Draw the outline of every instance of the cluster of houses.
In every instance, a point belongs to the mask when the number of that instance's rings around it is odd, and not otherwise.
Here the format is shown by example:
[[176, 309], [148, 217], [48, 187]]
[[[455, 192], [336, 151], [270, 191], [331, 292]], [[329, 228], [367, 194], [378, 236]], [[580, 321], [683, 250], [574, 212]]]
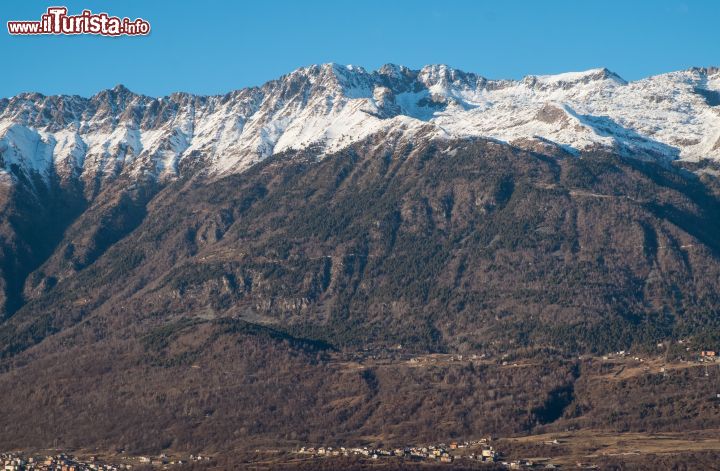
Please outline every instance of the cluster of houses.
[[[687, 354], [678, 359], [682, 362], [693, 361], [708, 363], [720, 362], [720, 357], [716, 351], [712, 350], [707, 350], [695, 351], [690, 347], [686, 347], [685, 350]], [[624, 359], [628, 357], [640, 362], [644, 362], [647, 360], [638, 356], [634, 356], [625, 350], [613, 353], [609, 353], [603, 356], [601, 360], [620, 359]], [[666, 343], [658, 343], [657, 345], [658, 349], [666, 348]], [[681, 344], [686, 344], [686, 340], [680, 340], [676, 343]]]
[[349, 456], [355, 456], [377, 460], [391, 457], [414, 460], [424, 460], [443, 463], [452, 463], [459, 460], [467, 460], [494, 463], [508, 469], [532, 469], [540, 467], [546, 469], [557, 469], [557, 466], [546, 460], [536, 461], [522, 459], [510, 461], [501, 461], [501, 456], [485, 439], [466, 442], [452, 442], [448, 445], [442, 443], [437, 445], [403, 447], [390, 449], [366, 447], [336, 447], [302, 447], [296, 453], [313, 456], [313, 458]]
[[[188, 463], [183, 460], [178, 460], [170, 459], [166, 454], [161, 454], [160, 456], [156, 457], [139, 456], [137, 459], [142, 464], [154, 466], [161, 466], [165, 467], [168, 465], [182, 465]], [[190, 455], [190, 461], [196, 461], [209, 460], [209, 457], [204, 457], [200, 456]]]
[[122, 465], [118, 466], [101, 463], [94, 458], [84, 461], [72, 456], [64, 454], [52, 455], [40, 457], [27, 456], [17, 453], [1, 453], [0, 460], [2, 464], [2, 471], [117, 471], [121, 469], [129, 469], [132, 467]]
[[[63, 453], [55, 455], [41, 456], [31, 456], [19, 453], [0, 453], [0, 471], [120, 471], [133, 469], [133, 464], [129, 463], [112, 464], [101, 462], [95, 457], [83, 459]], [[184, 465], [190, 462], [211, 461], [211, 457], [200, 455], [190, 455], [189, 460], [173, 459], [163, 454], [156, 457], [139, 456], [135, 457], [124, 456], [123, 460], [135, 460], [141, 466], [161, 467], [165, 469], [169, 466]]]
[[718, 357], [718, 355], [716, 351], [705, 350], [700, 352], [700, 361], [707, 362], [715, 362], [720, 361], [720, 357]]
[[189, 455], [189, 460], [177, 459], [171, 458], [165, 454], [162, 454], [156, 457], [140, 456], [136, 459], [142, 464], [154, 466], [162, 466], [163, 467], [188, 464], [190, 462], [210, 461], [211, 457], [204, 455]]
[[[361, 447], [340, 447], [336, 448], [330, 447], [301, 447], [297, 453], [321, 457], [357, 456], [373, 459], [377, 459], [393, 457], [418, 460], [427, 460], [445, 463], [451, 463], [458, 458], [464, 458], [486, 462], [494, 462], [500, 457], [493, 447], [488, 444], [486, 439], [459, 443], [454, 441], [448, 445], [443, 443], [436, 445], [399, 447], [387, 449], [383, 448]], [[477, 451], [466, 455], [462, 454], [460, 449], [477, 447]]]
[[[558, 469], [557, 466], [549, 462], [536, 462], [531, 460], [521, 459], [508, 462], [504, 461], [500, 464], [504, 466], [509, 469], [533, 469], [537, 468], [546, 469]], [[582, 468], [582, 465], [577, 467]]]

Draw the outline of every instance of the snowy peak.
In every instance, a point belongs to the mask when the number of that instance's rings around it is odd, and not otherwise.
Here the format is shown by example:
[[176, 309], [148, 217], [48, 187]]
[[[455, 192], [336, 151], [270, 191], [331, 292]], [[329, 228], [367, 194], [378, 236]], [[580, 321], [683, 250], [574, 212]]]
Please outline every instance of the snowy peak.
[[378, 74], [385, 76], [389, 79], [399, 80], [413, 76], [413, 72], [408, 68], [404, 66], [390, 63], [384, 65], [377, 70]]
[[447, 87], [455, 86], [453, 87], [475, 86], [480, 78], [476, 75], [471, 73], [466, 73], [441, 64], [442, 65], [432, 65], [423, 67], [418, 74], [418, 81], [428, 87], [438, 86]]
[[121, 84], [88, 98], [27, 93], [0, 101], [0, 172], [17, 177], [19, 172], [99, 183], [123, 175], [160, 179], [175, 179], [184, 161], [210, 175], [242, 171], [266, 157], [290, 149], [312, 147], [322, 153], [332, 152], [379, 131], [396, 130], [408, 139], [433, 137], [487, 137], [523, 147], [554, 146], [572, 154], [600, 146], [628, 156], [655, 160], [720, 158], [720, 69], [713, 67], [688, 69], [629, 82], [605, 68], [551, 75], [531, 75], [519, 80], [493, 80], [444, 65], [428, 65], [418, 70], [389, 63], [372, 72], [357, 66], [330, 63], [303, 67], [261, 86], [238, 90], [219, 96], [200, 96], [179, 92], [160, 99], [137, 94]]
[[690, 72], [705, 76], [707, 77], [712, 76], [716, 76], [720, 75], [720, 67], [711, 66], [709, 67], [693, 67], [689, 69]]
[[598, 68], [580, 72], [571, 72], [552, 75], [547, 75], [535, 76], [531, 75], [524, 78], [522, 81], [530, 86], [544, 88], [562, 88], [566, 89], [581, 85], [587, 85], [592, 83], [603, 82], [607, 85], [627, 85], [627, 82], [623, 78], [606, 68]]

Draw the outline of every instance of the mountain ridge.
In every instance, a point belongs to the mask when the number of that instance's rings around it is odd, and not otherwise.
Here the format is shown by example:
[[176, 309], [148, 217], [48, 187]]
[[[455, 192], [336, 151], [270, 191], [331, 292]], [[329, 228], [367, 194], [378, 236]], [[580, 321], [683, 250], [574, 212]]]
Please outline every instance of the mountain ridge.
[[[500, 226], [515, 235], [511, 247], [524, 247], [520, 235], [573, 261], [574, 276], [610, 276], [602, 261], [611, 259], [596, 242], [608, 236], [587, 222], [555, 219], [531, 229], [528, 225], [546, 211], [525, 197], [546, 199], [555, 212], [575, 218], [590, 211], [581, 198], [599, 198], [613, 214], [615, 225], [625, 210], [634, 222], [627, 236], [649, 254], [641, 261], [618, 232], [614, 241], [636, 265], [631, 268], [616, 260], [625, 290], [613, 295], [642, 312], [681, 307], [697, 316], [714, 302], [703, 279], [683, 288], [697, 299], [671, 303], [666, 292], [651, 302], [630, 294], [655, 269], [658, 239], [673, 247], [665, 274], [675, 280], [678, 272], [715, 274], [714, 209], [717, 162], [696, 162], [659, 138], [687, 139], [686, 148], [701, 145], [690, 138], [720, 118], [720, 109], [707, 102], [720, 84], [718, 69], [692, 69], [629, 84], [607, 69], [526, 78], [521, 81], [495, 81], [439, 65], [416, 70], [389, 64], [372, 73], [353, 66], [329, 64], [302, 68], [262, 86], [209, 98], [180, 93], [158, 99], [137, 95], [120, 85], [89, 98], [29, 96], [0, 104], [0, 157], [3, 177], [0, 237], [0, 307], [12, 323], [16, 313], [41, 313], [32, 304], [62, 292], [85, 289], [68, 283], [101, 266], [125, 239], [163, 224], [158, 207], [178, 226], [164, 228], [168, 234], [183, 229], [164, 258], [152, 263], [170, 269], [208, 245], [235, 253], [239, 239], [255, 245], [272, 260], [283, 260], [294, 242], [301, 260], [311, 251], [315, 261], [327, 248], [327, 221], [318, 216], [309, 228], [301, 216], [294, 223], [305, 228], [304, 238], [269, 236], [287, 228], [259, 210], [252, 213], [259, 229], [247, 227], [228, 242], [226, 232], [247, 222], [245, 212], [263, 206], [270, 216], [280, 209], [266, 201], [291, 202], [308, 214], [334, 214], [335, 221], [353, 222], [356, 231], [334, 248], [332, 256], [343, 261], [344, 252], [387, 258], [398, 242], [425, 244], [443, 239], [443, 263], [471, 257], [446, 239], [451, 231], [489, 259], [507, 235], [496, 231]], [[279, 299], [272, 288], [269, 295], [233, 294], [258, 303], [251, 310], [262, 318], [274, 316], [279, 306], [309, 306], [315, 316], [327, 316], [327, 304], [346, 309], [347, 284], [331, 294], [316, 290], [334, 277], [318, 271], [306, 294]], [[242, 190], [227, 186], [227, 195], [206, 195], [201, 186], [226, 185], [229, 177], [248, 174]], [[345, 186], [369, 208], [384, 208], [371, 225], [344, 192]], [[186, 205], [215, 209], [200, 223], [197, 214], [182, 212]], [[656, 102], [665, 112], [655, 115], [633, 105]], [[113, 258], [113, 264], [144, 263], [145, 256]], [[389, 184], [406, 188], [407, 197], [393, 193], [385, 199]], [[299, 216], [294, 208], [281, 207], [286, 221]], [[416, 253], [417, 259], [401, 259], [400, 265], [429, 262]], [[491, 316], [503, 311], [487, 302], [482, 309]], [[475, 275], [489, 280], [489, 260]], [[249, 274], [227, 274], [230, 286]], [[519, 277], [503, 272], [509, 285], [520, 284]], [[357, 279], [380, 283], [362, 269]], [[459, 179], [455, 165], [462, 165], [469, 181]], [[684, 255], [684, 246], [695, 246], [697, 257]], [[578, 315], [576, 306], [563, 306], [570, 318]], [[542, 261], [545, 271], [555, 271], [551, 259]], [[586, 255], [577, 247], [583, 239], [590, 248]], [[356, 162], [375, 171], [370, 179]], [[268, 285], [265, 273], [252, 286]], [[551, 244], [537, 234], [556, 234]], [[290, 184], [307, 177], [306, 188]], [[182, 257], [174, 249], [190, 243]], [[430, 166], [443, 176], [426, 175]], [[635, 122], [658, 128], [636, 129]], [[307, 320], [294, 316], [295, 328]], [[442, 330], [427, 320], [430, 332]], [[438, 179], [447, 190], [437, 194]], [[402, 169], [402, 177], [385, 173]], [[299, 281], [279, 280], [289, 287]], [[425, 277], [440, 276], [433, 268]], [[378, 295], [369, 288], [368, 300]], [[331, 195], [315, 202], [317, 194]], [[705, 95], [694, 92], [702, 85]]]
[[404, 128], [408, 137], [431, 124], [435, 136], [490, 138], [530, 149], [549, 143], [573, 153], [601, 146], [624, 155], [659, 161], [676, 160], [720, 159], [720, 74], [717, 68], [693, 68], [628, 82], [606, 68], [552, 75], [530, 75], [520, 80], [492, 80], [443, 65], [430, 65], [417, 70], [389, 63], [370, 73], [361, 67], [330, 63], [303, 67], [260, 86], [236, 90], [223, 95], [200, 96], [178, 91], [160, 99], [134, 93], [121, 84], [88, 97], [28, 93], [0, 100], [0, 166], [5, 177], [16, 178], [18, 173], [46, 175], [51, 169], [63, 179], [78, 178], [87, 183], [112, 179], [123, 173], [162, 180], [176, 178], [183, 163], [193, 161], [211, 175], [240, 172], [275, 153], [314, 146], [331, 153], [374, 133], [394, 127]]

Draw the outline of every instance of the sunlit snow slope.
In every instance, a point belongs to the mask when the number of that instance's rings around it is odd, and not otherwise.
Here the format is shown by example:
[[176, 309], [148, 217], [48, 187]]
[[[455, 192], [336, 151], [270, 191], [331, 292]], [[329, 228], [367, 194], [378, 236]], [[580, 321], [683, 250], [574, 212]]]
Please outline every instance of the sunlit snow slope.
[[336, 150], [384, 128], [400, 129], [411, 139], [418, 130], [438, 136], [480, 136], [501, 140], [521, 147], [558, 146], [571, 153], [600, 146], [625, 155], [648, 159], [720, 159], [720, 68], [697, 68], [660, 75], [629, 83], [606, 69], [546, 76], [529, 76], [519, 81], [490, 80], [441, 65], [426, 66], [420, 71], [389, 64], [371, 73], [359, 67], [328, 64], [303, 68], [260, 86], [209, 97], [178, 93], [160, 99], [135, 94], [121, 85], [88, 98], [76, 96], [50, 96], [28, 93], [0, 101], [0, 167], [4, 182], [35, 173], [44, 178], [77, 178], [95, 182], [121, 175], [165, 179], [175, 177], [186, 162], [213, 175], [242, 171], [260, 160], [287, 149], [315, 146], [322, 152]]

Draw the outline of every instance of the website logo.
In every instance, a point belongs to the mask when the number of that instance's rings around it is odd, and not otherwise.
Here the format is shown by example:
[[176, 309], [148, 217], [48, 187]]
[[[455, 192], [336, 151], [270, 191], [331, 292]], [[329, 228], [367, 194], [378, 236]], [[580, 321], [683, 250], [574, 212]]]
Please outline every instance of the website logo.
[[141, 18], [131, 20], [127, 17], [121, 18], [103, 13], [96, 14], [89, 10], [83, 10], [81, 14], [75, 15], [69, 15], [66, 7], [48, 7], [46, 14], [42, 15], [39, 21], [7, 21], [8, 34], [15, 35], [73, 35], [86, 34], [108, 36], [126, 36], [149, 35], [151, 28], [149, 22]]

